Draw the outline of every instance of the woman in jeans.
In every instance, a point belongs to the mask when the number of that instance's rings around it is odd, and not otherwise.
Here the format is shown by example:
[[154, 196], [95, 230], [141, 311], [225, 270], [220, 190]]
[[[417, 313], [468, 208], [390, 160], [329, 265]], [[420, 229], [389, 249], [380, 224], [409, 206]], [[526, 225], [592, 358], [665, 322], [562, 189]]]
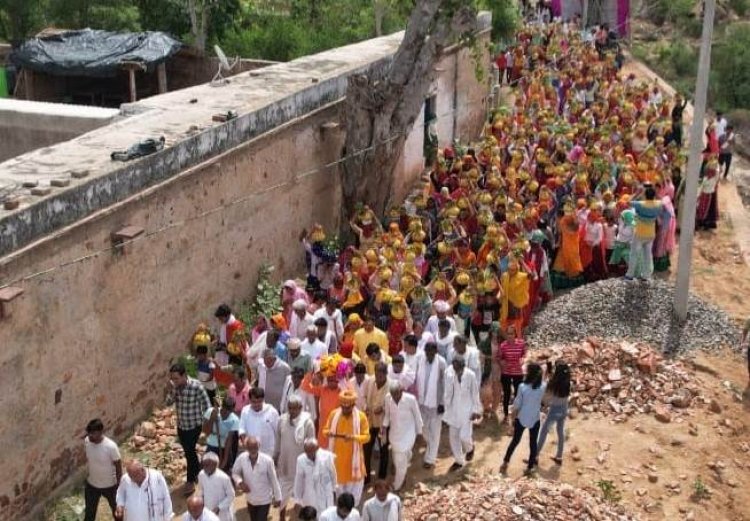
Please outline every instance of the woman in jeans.
[[568, 410], [569, 399], [571, 388], [571, 373], [568, 364], [559, 359], [555, 364], [554, 372], [547, 385], [547, 389], [543, 401], [550, 408], [544, 423], [541, 428], [538, 441], [538, 453], [541, 452], [546, 440], [547, 434], [554, 424], [556, 425], [558, 441], [556, 455], [552, 459], [556, 464], [561, 465], [565, 439], [564, 428]]
[[532, 363], [527, 366], [527, 372], [523, 383], [519, 389], [513, 405], [513, 415], [515, 416], [513, 437], [504, 457], [500, 472], [505, 473], [513, 453], [520, 441], [525, 429], [529, 429], [529, 438], [530, 452], [526, 474], [532, 474], [537, 463], [537, 442], [540, 425], [540, 415], [542, 400], [546, 387], [542, 380], [542, 369], [540, 365]]

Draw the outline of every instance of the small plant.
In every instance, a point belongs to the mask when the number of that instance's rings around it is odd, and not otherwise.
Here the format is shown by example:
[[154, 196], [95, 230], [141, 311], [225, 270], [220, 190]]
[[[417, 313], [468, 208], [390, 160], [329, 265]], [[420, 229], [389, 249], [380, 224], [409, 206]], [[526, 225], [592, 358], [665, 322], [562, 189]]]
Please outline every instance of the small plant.
[[709, 498], [711, 494], [709, 489], [705, 483], [702, 480], [700, 476], [695, 478], [693, 485], [693, 497], [696, 501], [700, 501]]
[[600, 490], [605, 501], [612, 503], [618, 503], [622, 498], [622, 496], [616, 485], [610, 480], [600, 480], [595, 482], [595, 484]]
[[281, 284], [277, 284], [272, 281], [271, 276], [274, 270], [274, 266], [270, 264], [265, 263], [260, 266], [255, 297], [251, 300], [246, 302], [241, 305], [238, 313], [238, 318], [244, 322], [247, 327], [252, 328], [255, 324], [258, 317], [262, 315], [268, 318], [281, 311], [282, 307], [281, 302]]

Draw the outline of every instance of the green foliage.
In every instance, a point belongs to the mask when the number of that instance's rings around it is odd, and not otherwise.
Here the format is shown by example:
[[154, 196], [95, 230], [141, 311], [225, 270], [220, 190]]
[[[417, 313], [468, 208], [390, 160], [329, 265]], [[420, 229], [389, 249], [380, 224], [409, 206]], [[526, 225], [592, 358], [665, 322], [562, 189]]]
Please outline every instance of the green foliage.
[[717, 110], [744, 109], [750, 109], [750, 69], [748, 65], [750, 61], [750, 26], [742, 24], [731, 27], [727, 32], [727, 36], [722, 43], [714, 46], [712, 54], [712, 81], [710, 87], [710, 99], [712, 104]]
[[42, 26], [44, 21], [44, 4], [42, 0], [0, 0], [0, 38], [8, 41], [13, 44], [17, 44], [21, 42], [34, 31]]
[[697, 72], [698, 53], [693, 47], [681, 41], [676, 41], [662, 46], [658, 49], [657, 59], [662, 68], [662, 73], [669, 77], [695, 76]]
[[618, 503], [622, 498], [621, 494], [614, 482], [610, 480], [600, 480], [595, 482], [595, 484], [600, 490], [605, 501], [612, 503]]
[[258, 317], [262, 315], [268, 318], [281, 311], [282, 307], [281, 302], [281, 291], [282, 285], [272, 282], [272, 275], [275, 268], [270, 264], [265, 263], [260, 266], [255, 296], [251, 301], [247, 301], [242, 304], [238, 311], [238, 318], [251, 329], [256, 322]]
[[729, 0], [729, 6], [738, 16], [742, 17], [746, 15], [750, 9], [750, 0]]
[[677, 23], [691, 16], [695, 4], [694, 0], [657, 0], [649, 4], [648, 16], [657, 25], [662, 25], [667, 22], [672, 23]]
[[700, 476], [695, 478], [693, 485], [693, 492], [692, 497], [697, 501], [710, 498], [711, 494], [709, 489], [706, 485], [702, 480]]
[[186, 369], [186, 373], [193, 378], [197, 378], [197, 360], [193, 355], [189, 354], [184, 354], [177, 358], [176, 363], [180, 363], [184, 365]]
[[483, 9], [489, 10], [492, 14], [492, 41], [506, 41], [513, 36], [520, 22], [520, 14], [518, 9], [516, 3], [510, 0], [482, 0], [479, 5]]

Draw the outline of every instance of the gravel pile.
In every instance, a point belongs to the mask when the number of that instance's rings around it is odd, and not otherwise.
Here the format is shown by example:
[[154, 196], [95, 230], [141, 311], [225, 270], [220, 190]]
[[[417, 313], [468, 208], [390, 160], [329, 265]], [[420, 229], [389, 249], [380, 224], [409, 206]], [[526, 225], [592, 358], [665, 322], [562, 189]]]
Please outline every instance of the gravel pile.
[[583, 286], [555, 299], [533, 318], [527, 336], [528, 343], [533, 347], [542, 347], [556, 343], [578, 342], [591, 336], [607, 339], [627, 339], [646, 342], [667, 353], [698, 349], [714, 350], [725, 346], [739, 351], [739, 331], [725, 312], [693, 295], [689, 298], [688, 319], [684, 324], [679, 324], [672, 314], [674, 286], [662, 280], [642, 281], [628, 281], [620, 278], [606, 280]]
[[521, 479], [513, 482], [498, 475], [471, 476], [457, 484], [432, 490], [422, 484], [418, 485], [414, 495], [404, 501], [404, 519], [408, 521], [563, 521], [629, 521], [639, 519], [622, 506], [605, 502], [599, 494], [594, 494], [570, 485], [542, 480]]

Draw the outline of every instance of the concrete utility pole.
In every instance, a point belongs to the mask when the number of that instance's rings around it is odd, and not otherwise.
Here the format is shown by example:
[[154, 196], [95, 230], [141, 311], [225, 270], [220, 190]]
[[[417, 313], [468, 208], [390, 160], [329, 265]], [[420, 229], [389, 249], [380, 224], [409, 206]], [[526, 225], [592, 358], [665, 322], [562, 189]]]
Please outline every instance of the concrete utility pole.
[[589, 0], [583, 0], [582, 26], [585, 31], [588, 27], [588, 18], [589, 4]]
[[690, 137], [690, 150], [687, 167], [683, 209], [681, 219], [677, 276], [674, 305], [674, 310], [677, 320], [684, 321], [687, 317], [688, 299], [692, 258], [692, 247], [694, 235], [696, 208], [699, 174], [702, 161], [701, 154], [703, 147], [703, 129], [710, 69], [711, 47], [716, 0], [705, 0], [705, 6], [701, 44], [693, 111], [693, 118]]

